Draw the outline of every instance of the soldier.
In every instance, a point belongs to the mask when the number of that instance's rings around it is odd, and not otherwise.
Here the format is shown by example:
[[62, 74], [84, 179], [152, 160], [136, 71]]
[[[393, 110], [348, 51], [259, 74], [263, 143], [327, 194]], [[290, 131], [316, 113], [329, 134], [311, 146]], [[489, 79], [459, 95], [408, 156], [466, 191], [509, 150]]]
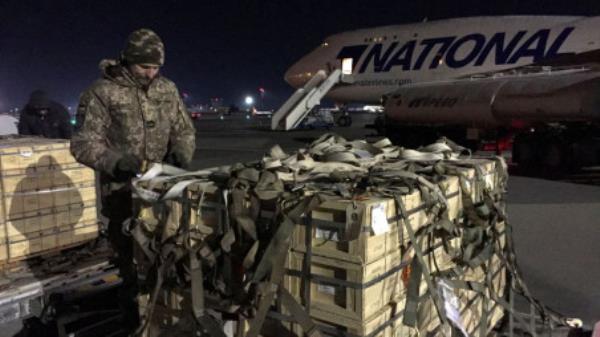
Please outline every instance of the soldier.
[[130, 179], [141, 172], [143, 162], [166, 162], [185, 169], [190, 162], [195, 148], [195, 130], [174, 83], [159, 74], [159, 68], [164, 64], [164, 46], [158, 35], [147, 29], [139, 29], [130, 35], [119, 60], [103, 60], [100, 64], [103, 76], [81, 95], [77, 113], [77, 128], [71, 143], [71, 151], [78, 161], [97, 170], [100, 176], [102, 203], [102, 212], [109, 220], [109, 238], [118, 255], [116, 260], [123, 280], [123, 286], [120, 295], [120, 304], [125, 313], [125, 327], [131, 333], [139, 324], [139, 317], [137, 299], [137, 277], [133, 260], [133, 243], [131, 237], [123, 233], [122, 224], [132, 216], [132, 205]]
[[70, 117], [68, 111], [63, 105], [48, 98], [45, 92], [41, 90], [36, 90], [31, 93], [29, 101], [25, 107], [21, 110], [18, 128], [19, 135], [34, 135], [49, 138], [58, 138], [67, 139], [71, 138], [72, 127], [70, 123]]

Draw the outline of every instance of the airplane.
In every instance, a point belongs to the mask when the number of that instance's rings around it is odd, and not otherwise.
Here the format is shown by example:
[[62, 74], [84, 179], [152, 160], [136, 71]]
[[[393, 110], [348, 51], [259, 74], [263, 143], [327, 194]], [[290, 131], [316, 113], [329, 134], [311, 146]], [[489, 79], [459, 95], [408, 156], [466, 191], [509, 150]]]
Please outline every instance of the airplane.
[[474, 147], [491, 137], [503, 145], [513, 141], [513, 160], [523, 167], [536, 170], [545, 167], [553, 171], [600, 163], [600, 144], [598, 128], [600, 117], [600, 70], [600, 17], [564, 16], [498, 16], [458, 18], [379, 27], [344, 32], [327, 37], [319, 47], [304, 56], [287, 70], [284, 79], [299, 91], [273, 116], [272, 129], [292, 129], [305, 112], [325, 96], [340, 104], [353, 103], [384, 104], [384, 118], [377, 120], [376, 125], [380, 132], [402, 144], [421, 143], [443, 135], [466, 142]]

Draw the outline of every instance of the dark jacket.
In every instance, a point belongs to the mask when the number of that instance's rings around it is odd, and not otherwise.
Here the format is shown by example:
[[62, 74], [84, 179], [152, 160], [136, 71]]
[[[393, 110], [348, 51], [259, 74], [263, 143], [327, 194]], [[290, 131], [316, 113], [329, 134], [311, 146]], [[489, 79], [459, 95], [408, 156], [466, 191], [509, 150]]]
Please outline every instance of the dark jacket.
[[32, 135], [50, 138], [71, 139], [72, 128], [69, 114], [66, 108], [60, 104], [52, 100], [48, 100], [47, 109], [48, 112], [44, 115], [39, 113], [39, 109], [30, 103], [27, 104], [21, 111], [18, 128], [19, 135]]
[[185, 164], [191, 161], [195, 148], [195, 130], [189, 115], [186, 111], [175, 84], [164, 77], [158, 76], [146, 88], [137, 83], [129, 72], [115, 61], [106, 60], [101, 62], [102, 78], [93, 83], [81, 96], [77, 112], [77, 129], [71, 142], [71, 152], [79, 162], [95, 169], [101, 173], [102, 195], [106, 196], [114, 190], [120, 189], [123, 183], [114, 182], [114, 171], [119, 160], [125, 155], [133, 156], [149, 163], [160, 163], [173, 150], [181, 151]]

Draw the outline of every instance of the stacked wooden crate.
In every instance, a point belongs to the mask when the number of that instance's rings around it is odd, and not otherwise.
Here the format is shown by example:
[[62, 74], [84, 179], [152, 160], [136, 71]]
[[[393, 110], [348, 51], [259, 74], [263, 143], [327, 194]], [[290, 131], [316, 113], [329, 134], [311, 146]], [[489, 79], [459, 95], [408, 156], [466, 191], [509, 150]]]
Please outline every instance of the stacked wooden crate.
[[[371, 337], [408, 336], [429, 332], [443, 335], [437, 310], [432, 299], [427, 296], [427, 283], [422, 279], [419, 293], [423, 299], [419, 306], [417, 324], [413, 328], [403, 324], [403, 317], [406, 303], [407, 287], [410, 276], [410, 263], [415, 256], [414, 245], [407, 230], [410, 225], [411, 233], [421, 233], [425, 228], [433, 225], [427, 211], [426, 199], [417, 188], [400, 197], [408, 219], [398, 216], [398, 208], [394, 199], [368, 195], [361, 196], [353, 200], [328, 201], [312, 212], [306, 223], [296, 226], [292, 239], [292, 247], [288, 259], [288, 272], [284, 280], [284, 286], [307, 310], [325, 335], [340, 336], [367, 336]], [[463, 201], [464, 197], [470, 198], [474, 204], [479, 204], [483, 199], [485, 193], [497, 186], [496, 162], [489, 160], [464, 160], [457, 162], [448, 162], [448, 174], [435, 180], [447, 200], [448, 220], [461, 224], [465, 215]], [[452, 289], [458, 299], [464, 327], [471, 333], [478, 331], [478, 320], [482, 315], [483, 306], [492, 311], [488, 316], [488, 324], [484, 328], [487, 334], [502, 316], [503, 310], [492, 301], [486, 300], [491, 296], [464, 290]], [[455, 258], [448, 249], [460, 251], [461, 236], [449, 240], [433, 235], [419, 248], [424, 252], [427, 268], [431, 273], [456, 268]], [[505, 270], [496, 256], [492, 265], [485, 265], [494, 269], [495, 294], [503, 294], [505, 283]], [[472, 270], [467, 268], [464, 275], [460, 276], [461, 280], [483, 282], [485, 278], [482, 266]], [[303, 332], [297, 323], [285, 323], [295, 335], [302, 336]], [[500, 231], [504, 223], [498, 223]], [[278, 308], [284, 313], [286, 308]]]
[[[459, 324], [469, 336], [487, 336], [491, 329], [504, 317], [504, 309], [494, 298], [503, 298], [506, 290], [507, 270], [499, 256], [494, 255], [484, 264], [475, 268], [465, 268], [463, 274], [457, 276], [456, 280], [478, 283], [485, 283], [489, 273], [491, 287], [488, 287], [481, 293], [473, 289], [451, 289], [451, 298], [444, 298], [445, 301], [455, 301], [454, 306], [459, 315]], [[418, 316], [418, 330], [422, 333], [427, 333], [432, 336], [444, 336], [448, 332], [443, 330], [438, 312], [431, 298], [427, 298], [419, 307]], [[495, 227], [502, 235], [498, 243], [501, 247], [500, 250], [505, 248], [506, 240], [504, 234], [505, 222], [498, 222]], [[484, 316], [486, 323], [482, 324]]]
[[94, 171], [78, 163], [70, 154], [68, 141], [39, 138], [13, 138], [0, 140], [0, 191], [2, 198], [2, 204], [0, 208], [0, 262], [5, 263], [77, 245], [95, 238], [98, 234], [95, 178]]
[[[501, 208], [502, 200], [503, 168], [496, 167], [501, 161], [478, 159], [437, 161], [435, 170], [429, 170], [418, 179], [410, 174], [399, 198], [392, 198], [389, 192], [373, 189], [347, 199], [329, 194], [319, 206], [303, 214], [304, 222], [294, 225], [282, 285], [308, 313], [323, 335], [350, 337], [392, 337], [430, 335], [442, 336], [447, 333], [448, 325], [442, 325], [439, 303], [434, 301], [442, 286], [440, 274], [454, 269], [463, 271], [449, 279], [483, 284], [491, 276], [493, 287], [480, 292], [450, 287], [442, 301], [451, 302], [459, 313], [456, 326], [474, 336], [485, 336], [503, 315], [503, 309], [490, 299], [504, 294], [506, 270], [500, 255], [505, 244], [504, 225], [500, 217], [489, 220], [499, 237], [496, 252], [484, 265], [470, 268], [460, 258], [467, 243], [462, 234], [466, 226], [471, 226], [469, 217], [494, 202]], [[249, 165], [243, 175], [228, 177], [228, 184], [218, 184], [206, 177], [192, 181], [194, 174], [151, 179], [139, 185], [156, 194], [159, 205], [149, 201], [138, 219], [147, 235], [159, 242], [169, 241], [185, 248], [188, 240], [180, 229], [183, 211], [190, 212], [189, 226], [193, 231], [192, 247], [205, 247], [198, 252], [210, 277], [205, 279], [205, 286], [231, 300], [233, 290], [256, 290], [252, 281], [257, 263], [246, 259], [254, 251], [258, 259], [267, 250], [275, 232], [281, 225], [276, 206], [268, 198], [259, 201], [256, 191], [261, 172]], [[423, 271], [433, 280], [429, 285], [423, 277], [417, 280], [419, 298], [415, 322], [406, 321], [409, 290], [414, 288], [412, 266], [418, 252], [424, 255]], [[279, 298], [275, 298], [270, 309], [277, 322], [297, 336], [305, 335], [300, 326]], [[161, 200], [181, 183], [186, 183], [177, 198]], [[229, 275], [227, 282], [215, 271], [227, 264]], [[262, 330], [262, 336], [280, 336], [279, 332]], [[293, 194], [310, 199], [316, 191]], [[169, 319], [178, 308], [170, 307], [165, 311]], [[455, 228], [441, 228], [441, 215], [448, 225]], [[153, 322], [164, 322], [166, 318], [157, 314]], [[485, 317], [487, 322], [480, 328], [480, 321]], [[234, 189], [235, 183], [241, 184], [244, 188]], [[237, 203], [233, 202], [235, 193], [239, 193]], [[424, 188], [422, 178], [429, 181]], [[166, 209], [171, 212], [165, 221]], [[268, 289], [261, 283], [261, 291]], [[251, 245], [261, 240], [262, 245]]]

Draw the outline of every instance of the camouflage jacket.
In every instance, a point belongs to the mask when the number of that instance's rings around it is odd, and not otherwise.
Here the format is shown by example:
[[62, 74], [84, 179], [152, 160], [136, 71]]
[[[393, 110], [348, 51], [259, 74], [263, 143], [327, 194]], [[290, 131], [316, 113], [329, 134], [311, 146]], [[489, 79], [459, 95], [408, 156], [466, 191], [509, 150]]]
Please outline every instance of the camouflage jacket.
[[99, 171], [103, 182], [110, 182], [116, 165], [123, 154], [133, 155], [148, 162], [162, 162], [171, 149], [175, 149], [184, 155], [188, 163], [191, 161], [195, 148], [195, 128], [181, 100], [175, 84], [166, 78], [159, 76], [152, 81], [148, 88], [144, 88], [134, 80], [131, 74], [114, 61], [102, 61], [103, 77], [95, 82], [81, 96], [77, 112], [77, 126], [71, 142], [71, 152], [78, 161]]

